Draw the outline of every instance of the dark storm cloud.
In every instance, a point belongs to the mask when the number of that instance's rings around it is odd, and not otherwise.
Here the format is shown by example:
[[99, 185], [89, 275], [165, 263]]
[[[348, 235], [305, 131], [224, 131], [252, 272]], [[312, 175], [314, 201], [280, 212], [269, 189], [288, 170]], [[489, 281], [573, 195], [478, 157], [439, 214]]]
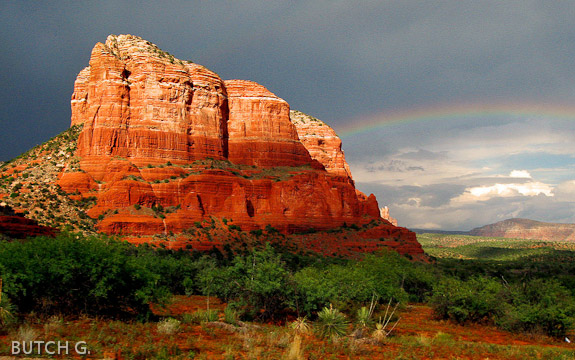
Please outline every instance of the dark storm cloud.
[[[371, 1], [168, 1], [160, 2], [111, 0], [90, 2], [20, 1], [0, 3], [0, 39], [3, 46], [0, 56], [0, 160], [10, 159], [66, 129], [70, 121], [70, 99], [76, 74], [88, 64], [91, 48], [110, 34], [128, 33], [145, 38], [179, 58], [202, 64], [226, 79], [237, 78], [257, 81], [290, 103], [291, 107], [318, 117], [335, 128], [375, 114], [460, 103], [575, 103], [575, 7], [569, 2], [536, 0]], [[492, 116], [471, 119], [453, 118], [409, 124], [398, 124], [343, 139], [347, 157], [360, 190], [376, 193], [381, 205], [390, 205], [392, 215], [408, 226], [466, 230], [508, 216], [522, 215], [548, 221], [573, 218], [573, 204], [562, 199], [573, 199], [573, 121], [549, 121], [545, 118]], [[493, 197], [472, 202], [467, 190], [473, 187], [488, 187], [496, 184], [532, 187], [561, 184], [555, 189], [556, 197], [542, 196]], [[527, 170], [536, 180], [508, 178], [512, 170]]]
[[532, 1], [412, 1], [390, 2], [314, 1], [310, 2], [254, 1], [230, 2], [182, 1], [157, 2], [125, 1], [75, 2], [69, 3], [19, 1], [0, 4], [0, 30], [3, 47], [0, 57], [2, 69], [0, 159], [11, 157], [65, 129], [70, 115], [69, 102], [75, 76], [87, 64], [91, 47], [111, 33], [131, 33], [146, 38], [177, 57], [201, 63], [226, 78], [244, 78], [261, 82], [289, 102], [294, 107], [315, 115], [335, 125], [348, 118], [385, 109], [461, 99], [524, 98], [547, 98], [573, 100], [575, 79], [571, 64], [575, 53], [574, 7], [566, 2]]

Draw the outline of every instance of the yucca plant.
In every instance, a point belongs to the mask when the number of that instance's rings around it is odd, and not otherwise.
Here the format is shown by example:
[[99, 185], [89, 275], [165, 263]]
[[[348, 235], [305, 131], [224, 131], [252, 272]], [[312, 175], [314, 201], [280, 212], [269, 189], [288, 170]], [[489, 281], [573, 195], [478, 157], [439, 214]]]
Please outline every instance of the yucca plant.
[[335, 338], [343, 336], [346, 334], [349, 322], [345, 315], [338, 310], [333, 308], [330, 303], [330, 307], [325, 307], [318, 313], [317, 328], [318, 333], [323, 337], [330, 338]]
[[383, 342], [387, 336], [387, 334], [380, 317], [380, 321], [375, 324], [376, 328], [373, 332], [372, 334], [372, 338], [379, 342]]
[[305, 334], [310, 332], [311, 328], [311, 326], [308, 321], [306, 316], [302, 317], [299, 317], [293, 322], [289, 325], [292, 330], [293, 330], [295, 334]]
[[13, 312], [13, 306], [9, 301], [7, 298], [2, 296], [2, 288], [3, 282], [2, 284], [3, 279], [1, 277], [0, 280], [0, 325], [4, 326], [6, 325], [14, 319]]
[[157, 329], [159, 333], [164, 334], [170, 335], [176, 333], [178, 330], [180, 326], [181, 322], [176, 319], [170, 318], [160, 321], [157, 325]]
[[357, 311], [356, 322], [356, 326], [359, 328], [367, 328], [371, 326], [373, 322], [372, 318], [373, 312], [372, 308], [368, 309], [367, 307], [362, 307]]
[[293, 332], [293, 336], [292, 336], [286, 359], [289, 360], [303, 360], [304, 356], [302, 344], [302, 335], [310, 332], [311, 326], [308, 321], [306, 316], [302, 317], [298, 317], [294, 322], [292, 322], [289, 326]]
[[385, 312], [383, 319], [380, 317], [378, 322], [376, 324], [376, 328], [372, 334], [372, 338], [379, 342], [383, 342], [391, 333], [402, 318], [398, 318], [391, 328], [392, 329], [386, 330], [399, 304], [398, 302], [390, 313], [391, 308], [391, 304], [392, 300], [390, 299]]
[[353, 337], [357, 339], [362, 338], [368, 333], [369, 329], [373, 322], [372, 319], [372, 312], [366, 307], [361, 307], [357, 312], [356, 319], [355, 328], [352, 334]]
[[356, 316], [355, 329], [351, 336], [357, 339], [362, 338], [368, 333], [369, 329], [373, 324], [373, 314], [378, 302], [378, 297], [376, 297], [376, 294], [373, 294], [370, 304], [369, 308], [365, 307], [365, 306], [358, 309]]

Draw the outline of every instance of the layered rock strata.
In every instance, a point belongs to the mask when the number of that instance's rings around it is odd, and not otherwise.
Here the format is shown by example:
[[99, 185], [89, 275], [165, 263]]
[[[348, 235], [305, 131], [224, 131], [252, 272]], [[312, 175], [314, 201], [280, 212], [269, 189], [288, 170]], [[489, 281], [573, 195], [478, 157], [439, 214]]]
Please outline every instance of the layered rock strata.
[[[87, 215], [98, 219], [97, 230], [109, 233], [135, 236], [182, 233], [194, 227], [197, 222], [214, 217], [228, 220], [244, 230], [260, 229], [271, 226], [285, 233], [312, 230], [325, 230], [348, 224], [364, 224], [381, 219], [377, 201], [373, 195], [367, 196], [355, 188], [337, 136], [334, 131], [322, 122], [310, 124], [307, 115], [290, 111], [288, 103], [257, 83], [240, 80], [222, 81], [218, 75], [199, 65], [179, 60], [143, 39], [129, 35], [110, 35], [105, 44], [97, 43], [92, 52], [89, 67], [79, 73], [72, 98], [72, 125], [83, 125], [78, 141], [76, 154], [77, 166], [65, 168], [58, 183], [64, 191], [97, 200]], [[405, 240], [419, 245], [416, 240], [404, 235]]]
[[57, 231], [52, 228], [44, 226], [40, 226], [36, 221], [26, 218], [17, 213], [10, 207], [6, 205], [3, 201], [0, 205], [0, 234], [12, 238], [22, 239], [37, 236], [47, 236], [54, 237]]
[[332, 128], [322, 121], [316, 118], [293, 109], [290, 113], [290, 118], [296, 129], [299, 139], [308, 151], [312, 158], [322, 164], [329, 173], [339, 176], [348, 178], [352, 182], [352, 177], [350, 169], [345, 159], [341, 140]]
[[90, 168], [93, 162], [96, 169], [107, 158], [119, 157], [127, 158], [136, 165], [159, 164], [169, 161], [180, 164], [208, 157], [221, 160], [227, 157], [227, 98], [223, 82], [218, 75], [197, 64], [183, 62], [164, 52], [154, 45], [137, 37], [126, 35], [114, 36], [110, 35], [105, 44], [97, 43], [91, 53], [90, 66], [81, 71], [76, 81], [72, 102], [72, 125], [83, 124], [84, 128], [79, 138], [77, 155], [81, 157], [86, 168]]
[[266, 167], [312, 165], [312, 159], [308, 151], [300, 141], [296, 128], [290, 120], [290, 109], [288, 103], [269, 91], [263, 86], [251, 81], [241, 80], [227, 80], [225, 84], [228, 95], [229, 112], [228, 133], [229, 154], [228, 159], [233, 163]]

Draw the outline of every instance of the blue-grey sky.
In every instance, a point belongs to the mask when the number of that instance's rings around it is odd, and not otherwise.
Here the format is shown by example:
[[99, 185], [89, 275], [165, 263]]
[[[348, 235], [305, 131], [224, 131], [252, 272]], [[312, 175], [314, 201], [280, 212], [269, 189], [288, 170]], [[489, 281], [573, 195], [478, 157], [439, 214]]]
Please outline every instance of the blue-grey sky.
[[[290, 103], [291, 107], [320, 118], [341, 132], [365, 121], [386, 123], [386, 115], [437, 107], [447, 108], [456, 104], [544, 104], [549, 111], [513, 112], [487, 115], [459, 116], [392, 124], [364, 132], [343, 136], [344, 148], [358, 187], [365, 192], [374, 192], [381, 205], [387, 205], [402, 226], [464, 230], [512, 217], [525, 217], [537, 220], [575, 223], [575, 17], [575, 6], [569, 1], [477, 1], [473, 0], [429, 1], [157, 1], [22, 1], [4, 1], [0, 5], [1, 72], [0, 79], [0, 160], [8, 160], [68, 128], [70, 120], [70, 99], [76, 74], [87, 65], [92, 47], [110, 34], [126, 33], [141, 36], [181, 59], [190, 60], [208, 67], [225, 79], [237, 78], [257, 81]], [[552, 109], [564, 109], [559, 117]]]

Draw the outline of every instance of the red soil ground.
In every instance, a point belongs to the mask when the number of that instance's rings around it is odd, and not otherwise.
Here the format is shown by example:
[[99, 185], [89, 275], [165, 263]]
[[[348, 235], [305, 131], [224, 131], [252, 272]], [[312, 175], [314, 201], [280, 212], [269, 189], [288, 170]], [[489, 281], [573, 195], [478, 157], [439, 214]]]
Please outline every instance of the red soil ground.
[[[356, 342], [350, 337], [334, 341], [322, 339], [312, 333], [302, 337], [302, 356], [295, 359], [421, 359], [487, 359], [492, 360], [501, 359], [571, 359], [575, 354], [575, 345], [543, 336], [509, 333], [490, 326], [472, 324], [463, 326], [447, 321], [435, 319], [431, 308], [425, 305], [408, 305], [399, 312], [400, 321], [389, 339], [381, 345]], [[38, 340], [59, 339], [85, 339], [95, 352], [89, 358], [127, 359], [132, 358], [209, 359], [286, 359], [294, 343], [293, 333], [285, 326], [265, 324], [255, 324], [242, 331], [210, 324], [181, 324], [177, 332], [172, 334], [161, 334], [156, 323], [121, 322], [89, 318], [82, 318], [65, 322], [61, 325], [48, 325], [50, 320], [29, 323], [39, 335]], [[207, 298], [202, 296], [177, 296], [169, 307], [154, 309], [157, 314], [178, 318], [183, 314], [205, 309]], [[5, 356], [11, 341], [17, 337], [17, 329], [0, 334], [0, 360], [15, 358]], [[227, 305], [214, 298], [210, 298], [210, 308], [222, 311]], [[165, 357], [158, 356], [162, 350]]]

